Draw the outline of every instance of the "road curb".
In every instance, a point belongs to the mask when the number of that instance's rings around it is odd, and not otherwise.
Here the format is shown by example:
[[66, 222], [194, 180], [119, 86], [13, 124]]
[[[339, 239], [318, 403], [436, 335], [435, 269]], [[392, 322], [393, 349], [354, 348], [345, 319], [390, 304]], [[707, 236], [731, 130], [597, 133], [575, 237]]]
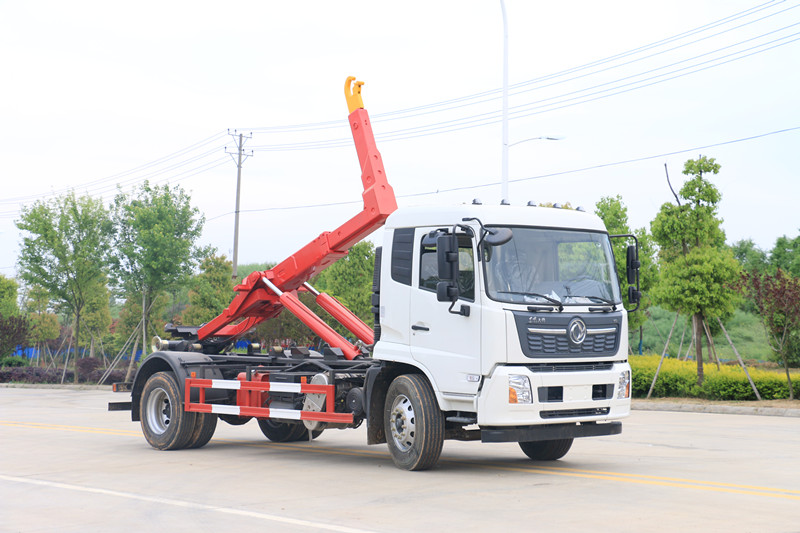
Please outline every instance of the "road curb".
[[637, 402], [635, 399], [632, 403], [632, 410], [689, 412], [700, 413], [728, 414], [768, 416], [791, 417], [800, 417], [800, 409], [750, 406], [722, 405], [698, 404], [671, 402]]

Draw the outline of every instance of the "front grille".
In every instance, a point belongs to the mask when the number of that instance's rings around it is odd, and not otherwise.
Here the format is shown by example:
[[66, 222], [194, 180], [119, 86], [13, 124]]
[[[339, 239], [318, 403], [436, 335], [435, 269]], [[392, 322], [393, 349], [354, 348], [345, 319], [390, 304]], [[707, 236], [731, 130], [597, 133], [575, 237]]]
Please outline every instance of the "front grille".
[[607, 415], [610, 411], [609, 406], [604, 408], [571, 409], [567, 410], [558, 410], [540, 411], [540, 415], [543, 419], [566, 418], [576, 417], [597, 416]]
[[546, 363], [527, 365], [528, 369], [535, 373], [577, 372], [592, 371], [608, 371], [612, 369], [614, 363], [610, 362], [601, 362], [599, 363], [560, 363], [548, 364]]
[[553, 333], [529, 332], [527, 336], [528, 346], [529, 350], [534, 353], [549, 354], [593, 354], [614, 353], [617, 343], [617, 333], [606, 333], [591, 335], [587, 335], [585, 341], [580, 345], [571, 345], [566, 334], [561, 330]]

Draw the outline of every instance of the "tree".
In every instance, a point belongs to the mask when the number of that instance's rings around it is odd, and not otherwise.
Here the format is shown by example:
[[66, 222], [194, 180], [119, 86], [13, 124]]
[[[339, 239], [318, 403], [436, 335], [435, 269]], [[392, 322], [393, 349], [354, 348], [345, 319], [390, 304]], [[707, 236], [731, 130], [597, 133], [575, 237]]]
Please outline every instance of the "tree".
[[794, 399], [793, 389], [789, 370], [788, 351], [790, 340], [793, 336], [800, 334], [800, 279], [791, 276], [779, 268], [775, 274], [749, 272], [743, 273], [739, 286], [739, 290], [753, 300], [755, 304], [765, 329], [770, 346], [781, 359], [786, 372], [789, 387], [790, 399]]
[[[622, 197], [618, 195], [614, 197], [603, 197], [596, 204], [595, 212], [603, 221], [610, 235], [629, 234], [633, 233], [639, 242], [639, 258], [641, 263], [640, 274], [640, 288], [643, 294], [643, 298], [640, 304], [639, 311], [628, 315], [630, 331], [641, 328], [648, 318], [645, 311], [652, 304], [648, 293], [656, 283], [658, 276], [655, 245], [651, 236], [647, 233], [646, 228], [640, 228], [632, 232], [628, 222], [627, 208], [622, 201]], [[626, 270], [626, 248], [628, 243], [620, 239], [612, 239], [612, 245], [618, 274], [624, 277]], [[627, 292], [623, 290], [623, 301], [626, 308], [631, 307], [627, 297]]]
[[152, 300], [165, 291], [170, 291], [186, 283], [201, 255], [200, 251], [193, 249], [201, 233], [204, 221], [197, 208], [191, 206], [191, 197], [178, 186], [152, 186], [146, 181], [130, 195], [119, 192], [115, 198], [112, 208], [112, 219], [114, 230], [114, 243], [113, 269], [127, 295], [140, 294], [142, 316], [147, 326], [142, 336], [145, 341], [150, 321]]
[[693, 332], [696, 350], [698, 385], [703, 383], [702, 337], [704, 321], [708, 318], [721, 317], [733, 312], [736, 293], [732, 286], [738, 277], [739, 267], [731, 251], [724, 246], [725, 235], [721, 227], [722, 220], [717, 216], [721, 193], [704, 175], [709, 174], [718, 174], [720, 167], [713, 158], [701, 156], [696, 160], [689, 160], [685, 163], [683, 173], [690, 177], [675, 196], [677, 205], [665, 202], [651, 224], [651, 230], [654, 238], [660, 247], [661, 278], [652, 292], [656, 302], [673, 311], [692, 316]]
[[16, 315], [12, 315], [8, 316], [0, 315], [0, 357], [5, 357], [10, 356], [15, 352], [17, 347], [21, 345], [23, 346], [27, 343], [29, 330], [29, 325], [27, 320], [24, 316]]
[[[109, 252], [111, 227], [107, 212], [100, 201], [87, 196], [76, 197], [73, 191], [48, 202], [40, 201], [22, 210], [21, 218], [16, 224], [19, 229], [25, 232], [19, 262], [21, 276], [29, 285], [39, 285], [49, 293], [56, 304], [61, 305], [64, 311], [74, 316], [75, 322], [74, 332], [76, 352], [80, 334], [82, 315], [90, 288], [102, 278], [107, 267], [106, 258]], [[79, 371], [76, 367], [75, 380], [77, 384]]]
[[199, 325], [209, 321], [219, 315], [231, 302], [234, 296], [233, 285], [231, 277], [232, 262], [226, 259], [226, 257], [213, 255], [204, 259], [201, 265], [201, 273], [193, 277], [189, 282], [190, 290], [188, 295], [189, 299], [189, 306], [183, 311], [182, 320], [184, 324]]
[[0, 314], [4, 316], [11, 316], [19, 313], [17, 302], [18, 290], [18, 284], [14, 279], [5, 277], [4, 275], [0, 274]]
[[58, 338], [61, 332], [61, 326], [56, 315], [50, 311], [50, 296], [44, 288], [38, 285], [34, 285], [28, 289], [25, 308], [30, 326], [29, 341], [35, 345], [41, 350], [41, 345]]
[[102, 338], [109, 333], [109, 327], [112, 321], [111, 317], [109, 304], [110, 296], [106, 281], [105, 279], [100, 279], [94, 286], [89, 289], [87, 299], [85, 313], [85, 326], [82, 332], [81, 340], [85, 343], [91, 343], [92, 349], [90, 356], [94, 356], [93, 352], [95, 345], [95, 341]]
[[770, 253], [769, 262], [771, 268], [773, 272], [778, 269], [781, 269], [795, 277], [800, 277], [800, 236], [790, 239], [784, 235], [776, 240], [775, 245]]
[[732, 253], [740, 264], [743, 270], [750, 272], [752, 271], [763, 272], [768, 268], [768, 260], [767, 253], [756, 246], [752, 239], [744, 239], [736, 242], [731, 246]]

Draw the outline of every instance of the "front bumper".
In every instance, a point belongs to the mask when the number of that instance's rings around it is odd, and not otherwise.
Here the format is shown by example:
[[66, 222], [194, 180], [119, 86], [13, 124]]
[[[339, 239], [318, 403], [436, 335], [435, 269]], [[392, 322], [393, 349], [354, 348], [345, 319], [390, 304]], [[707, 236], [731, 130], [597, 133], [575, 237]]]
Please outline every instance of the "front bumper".
[[[478, 398], [478, 425], [482, 427], [503, 426], [528, 426], [568, 424], [572, 426], [580, 422], [598, 422], [624, 418], [630, 414], [631, 397], [619, 398], [620, 374], [631, 371], [628, 362], [615, 362], [606, 370], [547, 372], [534, 372], [526, 366], [498, 366], [490, 377], [486, 378]], [[509, 375], [529, 377], [533, 399], [532, 403], [509, 403]]]

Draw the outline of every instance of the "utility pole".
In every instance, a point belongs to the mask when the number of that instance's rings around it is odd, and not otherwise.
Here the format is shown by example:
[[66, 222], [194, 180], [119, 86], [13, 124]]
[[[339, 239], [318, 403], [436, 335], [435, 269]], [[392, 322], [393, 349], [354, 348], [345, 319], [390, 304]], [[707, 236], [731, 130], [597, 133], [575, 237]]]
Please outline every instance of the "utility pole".
[[235, 210], [234, 235], [232, 280], [236, 280], [238, 276], [237, 268], [238, 264], [238, 245], [239, 223], [241, 176], [242, 164], [246, 158], [253, 155], [252, 149], [249, 153], [244, 153], [243, 147], [246, 140], [252, 138], [252, 132], [246, 137], [235, 130], [232, 134], [229, 129], [228, 132], [233, 138], [237, 148], [237, 152], [230, 152], [225, 147], [225, 152], [231, 155], [237, 166], [237, 180]]

